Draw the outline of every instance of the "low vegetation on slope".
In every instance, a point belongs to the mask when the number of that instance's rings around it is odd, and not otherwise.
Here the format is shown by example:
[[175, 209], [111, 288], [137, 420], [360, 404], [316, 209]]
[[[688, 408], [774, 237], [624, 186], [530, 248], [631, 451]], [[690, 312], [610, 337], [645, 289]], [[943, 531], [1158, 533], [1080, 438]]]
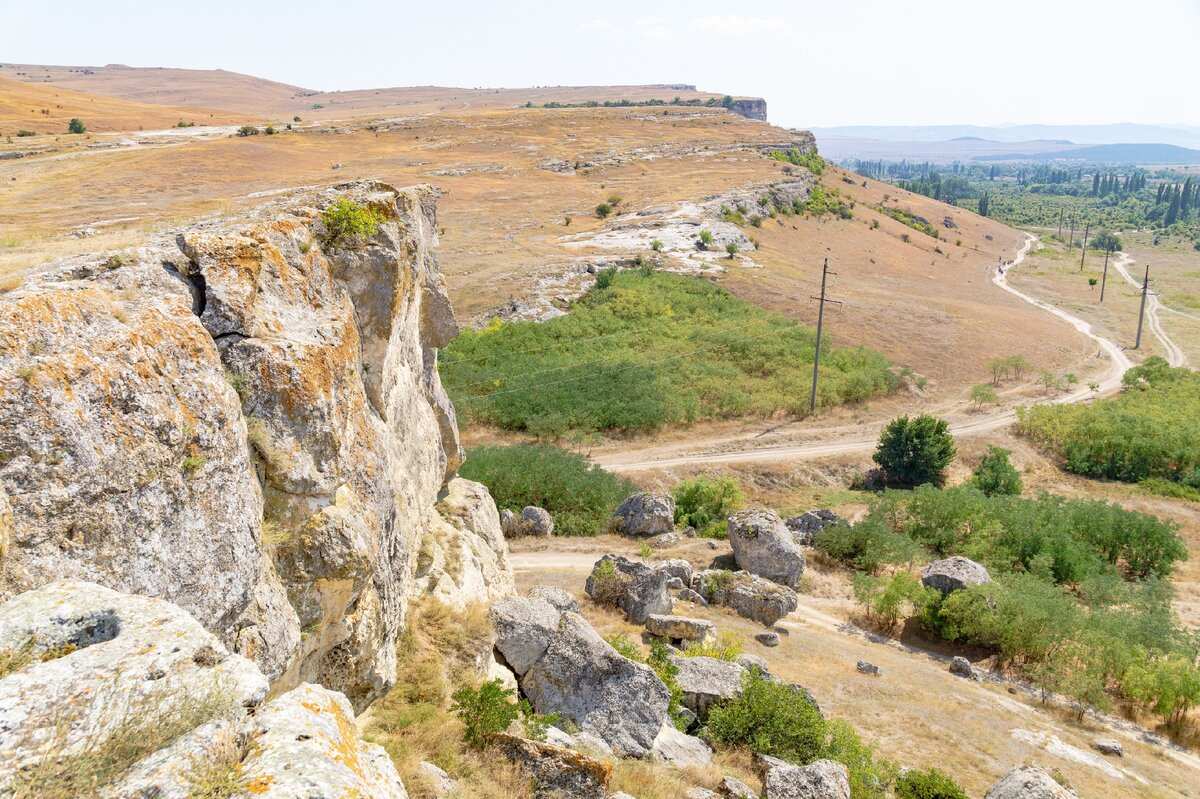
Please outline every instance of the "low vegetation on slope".
[[1020, 432], [1059, 455], [1067, 469], [1083, 475], [1131, 482], [1163, 480], [1200, 490], [1200, 374], [1185, 368], [1173, 368], [1156, 355], [1127, 373], [1124, 379], [1126, 388], [1119, 396], [1085, 405], [1038, 405], [1018, 412]]
[[[564, 316], [542, 323], [497, 321], [482, 331], [466, 331], [442, 353], [441, 377], [466, 423], [487, 424], [548, 437], [603, 431], [653, 431], [668, 425], [708, 419], [807, 413], [815, 341], [813, 328], [740, 300], [708, 281], [646, 269], [601, 273], [595, 287]], [[822, 349], [818, 404], [823, 407], [865, 400], [891, 390], [897, 383], [884, 356], [862, 348], [833, 348], [825, 344]]]

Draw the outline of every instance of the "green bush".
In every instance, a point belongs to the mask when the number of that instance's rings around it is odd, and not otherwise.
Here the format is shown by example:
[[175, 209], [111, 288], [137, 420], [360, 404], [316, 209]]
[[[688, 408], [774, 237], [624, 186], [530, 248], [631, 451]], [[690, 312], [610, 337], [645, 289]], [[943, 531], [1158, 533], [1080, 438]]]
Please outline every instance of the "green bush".
[[85, 124], [80, 118], [73, 118], [69, 121], [68, 128], [68, 133], [73, 134], [81, 134], [85, 133], [87, 129]]
[[702, 229], [698, 234], [700, 250], [701, 249], [707, 250], [712, 244], [714, 240], [713, 234], [708, 229]]
[[322, 214], [322, 218], [325, 228], [325, 239], [327, 243], [346, 246], [374, 236], [384, 219], [383, 214], [368, 206], [362, 205], [344, 197], [340, 197], [328, 206]]
[[257, 135], [261, 132], [259, 130], [256, 126], [250, 125], [243, 125], [238, 129], [237, 134], [240, 137], [245, 137]]
[[503, 688], [500, 680], [496, 679], [484, 683], [477, 689], [467, 686], [461, 687], [452, 694], [453, 705], [451, 709], [460, 719], [464, 726], [464, 741], [476, 750], [485, 748], [491, 736], [505, 730], [519, 715], [519, 704], [513, 699], [515, 690]]
[[880, 467], [887, 482], [894, 485], [916, 486], [928, 483], [939, 485], [943, 482], [945, 469], [953, 459], [956, 451], [953, 438], [948, 432], [947, 421], [925, 414], [911, 418], [904, 416], [895, 419], [885, 428], [873, 457], [876, 464]]
[[842, 523], [826, 527], [815, 540], [815, 547], [834, 560], [871, 574], [878, 572], [884, 565], [912, 563], [923, 553], [921, 547], [907, 535], [894, 529], [886, 520], [877, 515], [873, 515], [852, 526]]
[[823, 173], [826, 163], [815, 148], [806, 151], [802, 153], [796, 147], [788, 151], [775, 151], [770, 154], [772, 158], [778, 161], [804, 167], [815, 175], [819, 176]]
[[[564, 315], [542, 323], [496, 321], [482, 330], [466, 330], [440, 354], [440, 373], [463, 422], [526, 431], [548, 439], [600, 431], [641, 432], [711, 419], [807, 414], [816, 331], [796, 321], [743, 301], [706, 280], [666, 272], [627, 270], [600, 274], [596, 285]], [[870, 399], [892, 390], [898, 383], [883, 355], [860, 348], [839, 349], [823, 342], [818, 403], [821, 408]]]
[[613, 210], [612, 205], [606, 202], [602, 202], [596, 206], [595, 213], [598, 218], [603, 219], [611, 215]]
[[896, 799], [968, 799], [966, 792], [946, 774], [935, 768], [924, 770], [910, 770], [897, 778], [894, 790]]
[[1022, 480], [1020, 472], [1011, 464], [1009, 458], [1012, 451], [989, 444], [988, 452], [981, 460], [973, 475], [973, 482], [986, 496], [1005, 495], [1020, 495], [1022, 488]]
[[616, 507], [637, 489], [632, 483], [589, 463], [584, 457], [555, 446], [519, 444], [510, 446], [492, 445], [471, 449], [460, 471], [461, 476], [485, 484], [499, 507], [518, 511], [529, 504], [543, 507], [554, 516], [556, 534], [569, 536], [594, 535], [605, 531]]
[[677, 525], [694, 527], [699, 535], [706, 537], [721, 538], [727, 535], [727, 515], [743, 506], [745, 497], [737, 481], [729, 477], [714, 479], [700, 476], [682, 481], [674, 487], [672, 494], [676, 504], [675, 521]]

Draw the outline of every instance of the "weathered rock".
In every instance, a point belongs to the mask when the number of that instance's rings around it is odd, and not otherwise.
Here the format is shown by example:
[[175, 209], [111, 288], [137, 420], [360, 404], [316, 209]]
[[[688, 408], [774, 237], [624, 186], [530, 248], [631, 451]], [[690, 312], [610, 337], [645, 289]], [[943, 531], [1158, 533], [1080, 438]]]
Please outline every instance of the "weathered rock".
[[780, 637], [778, 633], [771, 631], [758, 632], [754, 637], [755, 640], [764, 646], [769, 647], [777, 647], [780, 642]]
[[734, 558], [740, 568], [790, 588], [795, 588], [803, 574], [805, 567], [805, 558], [793, 535], [774, 511], [757, 509], [734, 512], [728, 519], [728, 538], [733, 549]]
[[1043, 769], [1032, 766], [1015, 767], [1008, 772], [985, 794], [984, 799], [1074, 799], [1074, 794], [1061, 786]]
[[526, 592], [527, 596], [533, 599], [538, 599], [548, 602], [561, 612], [574, 612], [578, 613], [582, 611], [579, 601], [569, 592], [561, 588], [550, 586], [533, 586]]
[[652, 635], [668, 639], [673, 642], [686, 641], [702, 641], [715, 635], [715, 626], [707, 620], [679, 616], [650, 614], [645, 621], [645, 627]]
[[[66, 576], [176, 602], [224, 642], [262, 665], [278, 689], [310, 680], [345, 691], [358, 709], [387, 689], [394, 677], [395, 653], [423, 535], [434, 526], [437, 494], [462, 459], [454, 413], [437, 376], [436, 353], [457, 331], [436, 258], [435, 190], [429, 187], [401, 190], [369, 182], [293, 194], [242, 219], [209, 221], [157, 239], [120, 257], [78, 256], [47, 265], [0, 301], [0, 450], [13, 455], [0, 468], [0, 482], [14, 516], [9, 551], [0, 567], [0, 597]], [[373, 208], [383, 219], [375, 235], [357, 242], [330, 242], [320, 211], [340, 195]]]
[[417, 769], [423, 776], [436, 796], [443, 797], [448, 795], [455, 790], [456, 783], [444, 770], [432, 763], [424, 761], [417, 764]]
[[798, 597], [791, 589], [744, 571], [734, 572], [719, 570], [707, 570], [699, 573], [694, 581], [698, 592], [710, 603], [729, 607], [741, 615], [770, 627], [798, 607]]
[[672, 531], [648, 538], [646, 542], [652, 549], [660, 549], [676, 545], [682, 541], [684, 537], [678, 532]]
[[493, 737], [494, 749], [519, 767], [535, 786], [535, 795], [541, 799], [605, 799], [612, 769], [611, 765], [568, 749], [503, 733]]
[[490, 618], [496, 634], [495, 648], [503, 657], [508, 666], [521, 678], [544, 654], [558, 632], [562, 613], [547, 601], [531, 597], [508, 597], [497, 602], [491, 607]]
[[605, 555], [594, 567], [585, 584], [585, 592], [599, 603], [613, 605], [620, 608], [632, 623], [642, 624], [650, 614], [670, 614], [674, 604], [667, 590], [668, 574], [618, 556]]
[[850, 791], [848, 771], [845, 765], [826, 759], [818, 760], [806, 766], [797, 766], [777, 758], [759, 755], [755, 761], [763, 782], [763, 799], [850, 799]]
[[972, 586], [992, 582], [985, 567], [965, 557], [954, 556], [949, 558], [931, 562], [923, 569], [921, 580], [925, 587], [936, 589], [944, 595]]
[[1094, 742], [1097, 750], [1106, 755], [1110, 755], [1118, 757], [1123, 757], [1123, 745], [1115, 739], [1101, 739]]
[[828, 526], [834, 525], [841, 521], [837, 514], [825, 509], [818, 510], [811, 510], [799, 515], [788, 518], [785, 522], [785, 526], [793, 533], [797, 543], [803, 546], [812, 546], [817, 535]]
[[544, 509], [536, 506], [525, 506], [519, 515], [513, 514], [510, 510], [505, 518], [506, 522], [502, 528], [505, 536], [509, 538], [530, 537], [549, 537], [553, 535], [554, 525], [552, 515]]
[[638, 536], [655, 535], [674, 531], [675, 500], [669, 494], [637, 493], [627, 498], [617, 509], [612, 518], [612, 526], [615, 531], [625, 535]]
[[13, 514], [12, 507], [2, 483], [0, 483], [0, 560], [6, 555], [13, 534]]
[[704, 597], [695, 591], [689, 588], [682, 588], [677, 595], [677, 600], [692, 603], [701, 606], [707, 606], [708, 602]]
[[711, 708], [735, 697], [741, 692], [746, 669], [737, 663], [709, 657], [693, 657], [671, 656], [671, 661], [678, 669], [676, 680], [682, 692], [681, 703], [697, 715], [701, 721], [705, 721]]
[[866, 661], [859, 660], [856, 664], [856, 670], [860, 673], [876, 676], [882, 676], [882, 669], [875, 665]]
[[412, 591], [434, 596], [445, 604], [459, 609], [473, 603], [490, 603], [514, 592], [512, 572], [507, 562], [508, 550], [494, 502], [485, 486], [460, 478], [448, 481], [436, 506], [438, 513], [431, 521], [417, 558]]
[[690, 585], [694, 571], [690, 562], [682, 559], [665, 559], [655, 563], [653, 567], [656, 571], [664, 572], [671, 577], [681, 580], [684, 585]]
[[256, 713], [250, 725], [250, 734], [253, 744], [241, 770], [248, 795], [292, 799], [340, 799], [347, 796], [368, 796], [383, 799], [407, 799], [407, 793], [390, 757], [381, 746], [360, 741], [357, 736], [352, 707], [344, 696], [316, 685], [303, 684], [268, 703]]
[[756, 655], [745, 653], [741, 653], [733, 660], [748, 671], [756, 668], [765, 676], [771, 677], [767, 661], [763, 658]]
[[691, 787], [686, 790], [684, 794], [684, 799], [719, 799], [719, 795], [714, 791], [701, 787]]
[[718, 795], [724, 799], [758, 799], [759, 795], [758, 792], [736, 778], [726, 775], [718, 785], [716, 791]]
[[707, 743], [699, 738], [680, 732], [669, 719], [664, 724], [653, 744], [650, 755], [651, 760], [681, 767], [688, 766], [706, 766], [712, 763], [712, 749]]
[[949, 672], [957, 676], [975, 680], [979, 680], [980, 676], [978, 672], [966, 658], [961, 656], [955, 656], [951, 661], [949, 665]]
[[[605, 742], [618, 754], [641, 758], [648, 754], [667, 716], [669, 691], [649, 667], [621, 656], [577, 613], [562, 613], [542, 656], [525, 670], [517, 669], [522, 690], [539, 714], [559, 713], [576, 724], [582, 732], [591, 733]], [[504, 651], [498, 632], [497, 647]], [[540, 604], [553, 611], [547, 603]]]
[[684, 581], [677, 577], [670, 577], [667, 582], [667, 588], [670, 590], [679, 590], [685, 587]]

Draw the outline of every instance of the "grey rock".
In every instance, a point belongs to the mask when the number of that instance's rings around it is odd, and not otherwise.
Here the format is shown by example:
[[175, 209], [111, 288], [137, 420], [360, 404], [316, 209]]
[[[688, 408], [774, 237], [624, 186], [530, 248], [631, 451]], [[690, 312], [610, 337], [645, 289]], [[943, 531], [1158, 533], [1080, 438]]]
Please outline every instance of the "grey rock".
[[684, 538], [680, 533], [673, 531], [653, 536], [646, 541], [652, 549], [661, 549], [673, 546], [681, 542]]
[[740, 694], [746, 669], [737, 663], [706, 657], [671, 656], [670, 660], [679, 669], [675, 679], [682, 692], [681, 703], [695, 714], [702, 721], [706, 720], [710, 709]]
[[763, 658], [756, 655], [746, 653], [742, 653], [737, 656], [734, 661], [740, 665], [748, 671], [757, 668], [764, 676], [771, 677], [768, 662]]
[[949, 672], [957, 676], [975, 680], [979, 680], [980, 676], [978, 672], [966, 658], [961, 656], [955, 656], [951, 661], [949, 665]]
[[753, 638], [765, 647], [777, 647], [780, 642], [780, 637], [778, 633], [771, 631], [758, 632]]
[[520, 676], [520, 686], [537, 712], [543, 714], [558, 712], [579, 726], [580, 730], [597, 736], [619, 754], [632, 757], [645, 757], [667, 718], [669, 691], [648, 666], [624, 658], [603, 640], [583, 617], [574, 613], [562, 613], [543, 655]]
[[445, 797], [455, 789], [456, 783], [445, 771], [434, 764], [423, 760], [417, 766], [417, 770], [423, 775], [436, 796]]
[[1123, 757], [1123, 745], [1115, 739], [1101, 739], [1094, 742], [1097, 750], [1106, 755], [1110, 755], [1118, 757]]
[[936, 589], [944, 595], [975, 585], [991, 583], [991, 578], [985, 567], [965, 557], [954, 556], [949, 558], [931, 562], [923, 569], [921, 580], [925, 587]]
[[667, 582], [667, 588], [670, 590], [679, 590], [685, 587], [684, 581], [677, 577], [670, 577]]
[[518, 766], [522, 773], [536, 786], [535, 795], [540, 799], [605, 799], [611, 770], [609, 765], [569, 749], [501, 733], [493, 738], [493, 749]]
[[665, 572], [671, 577], [681, 580], [684, 585], [690, 585], [694, 571], [690, 562], [682, 559], [665, 559], [655, 563], [653, 567], [656, 571]]
[[687, 538], [697, 538], [697, 533], [695, 528], [689, 525], [683, 529], [682, 534]]
[[644, 536], [655, 535], [674, 531], [675, 500], [668, 494], [643, 493], [632, 494], [618, 507], [612, 519], [613, 529], [621, 534], [635, 536]]
[[533, 586], [526, 593], [529, 598], [545, 600], [561, 612], [583, 612], [580, 603], [571, 593], [561, 588], [550, 586]]
[[786, 587], [744, 571], [734, 572], [719, 570], [707, 570], [697, 575], [697, 590], [709, 603], [728, 607], [743, 616], [770, 627], [798, 607], [798, 598], [794, 591]]
[[758, 799], [759, 795], [758, 792], [736, 778], [729, 776], [725, 776], [717, 787], [716, 792], [723, 799]]
[[819, 510], [811, 510], [799, 515], [791, 517], [785, 521], [785, 526], [792, 531], [798, 544], [805, 546], [812, 546], [817, 535], [827, 527], [838, 523], [842, 520], [830, 510], [821, 509]]
[[557, 635], [562, 613], [547, 601], [529, 597], [508, 597], [494, 604], [490, 612], [490, 616], [496, 635], [495, 647], [519, 678], [544, 655], [553, 638]]
[[681, 601], [693, 603], [700, 606], [707, 606], [708, 602], [705, 598], [695, 591], [689, 588], [682, 588], [677, 595], [677, 599]]
[[706, 766], [712, 763], [712, 749], [707, 743], [698, 738], [679, 731], [669, 719], [665, 723], [653, 743], [650, 755], [651, 760], [680, 767], [691, 766]]
[[554, 525], [552, 515], [544, 509], [536, 506], [527, 506], [518, 514], [506, 510], [507, 515], [502, 517], [502, 528], [506, 538], [537, 537], [549, 537], [553, 535]]
[[763, 781], [763, 795], [765, 799], [850, 799], [850, 791], [848, 771], [844, 765], [828, 759], [818, 760], [806, 766], [797, 766], [776, 758], [758, 755], [755, 762]]
[[645, 621], [645, 627], [652, 635], [668, 639], [673, 642], [686, 641], [702, 641], [715, 635], [714, 625], [708, 620], [672, 615], [650, 614]]
[[733, 549], [734, 558], [741, 569], [794, 589], [805, 571], [805, 558], [794, 536], [775, 512], [761, 509], [751, 509], [734, 513], [728, 520], [728, 538]]
[[684, 799], [720, 799], [719, 795], [714, 791], [701, 787], [691, 787], [686, 790], [684, 794]]
[[882, 670], [877, 666], [869, 662], [859, 660], [856, 664], [856, 670], [860, 673], [876, 676], [882, 676]]
[[[667, 590], [668, 574], [619, 556], [605, 555], [594, 567], [585, 584], [585, 592], [600, 604], [614, 605], [624, 611], [628, 620], [636, 624], [643, 624], [647, 616], [654, 614], [670, 614], [673, 607], [673, 602]], [[606, 562], [613, 565], [604, 566]]]
[[984, 799], [1074, 799], [1074, 794], [1061, 786], [1043, 769], [1031, 766], [1020, 766], [1010, 770], [985, 794]]

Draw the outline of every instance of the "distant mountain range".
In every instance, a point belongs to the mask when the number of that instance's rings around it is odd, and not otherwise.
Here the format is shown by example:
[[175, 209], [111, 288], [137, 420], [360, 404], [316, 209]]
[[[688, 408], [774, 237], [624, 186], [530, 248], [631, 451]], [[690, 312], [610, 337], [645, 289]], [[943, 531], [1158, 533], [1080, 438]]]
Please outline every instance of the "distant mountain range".
[[996, 142], [1025, 142], [1033, 140], [1045, 140], [1079, 144], [1114, 144], [1132, 142], [1148, 142], [1168, 144], [1191, 148], [1200, 148], [1200, 126], [1121, 123], [1101, 125], [1048, 125], [1038, 124], [989, 127], [968, 125], [902, 126], [851, 126], [810, 128], [817, 137], [830, 136], [891, 141], [916, 142], [943, 142], [958, 139], [980, 139]]
[[1168, 144], [1146, 143], [1135, 144], [1119, 143], [1074, 148], [1030, 155], [1008, 154], [976, 156], [974, 160], [986, 161], [1009, 160], [1051, 160], [1062, 159], [1104, 163], [1172, 165], [1189, 164], [1200, 164], [1200, 150]]

